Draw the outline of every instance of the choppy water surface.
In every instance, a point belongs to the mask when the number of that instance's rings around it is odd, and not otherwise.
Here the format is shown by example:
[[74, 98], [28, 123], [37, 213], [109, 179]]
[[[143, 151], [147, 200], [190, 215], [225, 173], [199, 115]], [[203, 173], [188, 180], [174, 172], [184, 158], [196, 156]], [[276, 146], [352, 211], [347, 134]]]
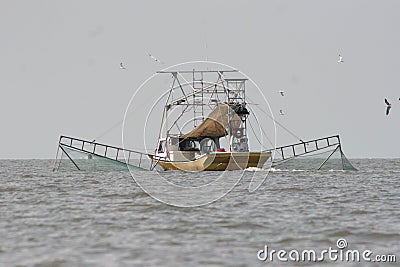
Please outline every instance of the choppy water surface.
[[[254, 193], [248, 193], [249, 178], [245, 176], [234, 190], [217, 202], [198, 208], [177, 208], [159, 202], [150, 197], [137, 186], [128, 172], [52, 172], [52, 160], [0, 160], [0, 266], [231, 266], [312, 265], [312, 263], [298, 263], [262, 262], [257, 259], [257, 252], [266, 245], [274, 250], [307, 249], [321, 250], [330, 247], [336, 248], [337, 238], [345, 238], [349, 248], [361, 250], [367, 249], [379, 254], [395, 254], [400, 262], [400, 160], [353, 160], [354, 165], [361, 171], [356, 172], [328, 171], [320, 172], [284, 171], [270, 172], [262, 187]], [[202, 172], [182, 176], [193, 181], [210, 174]], [[315, 264], [351, 266], [361, 264], [324, 262]], [[389, 266], [394, 264], [375, 263], [370, 266]], [[154, 176], [154, 172], [147, 172], [149, 180]], [[178, 171], [168, 175], [183, 175]]]

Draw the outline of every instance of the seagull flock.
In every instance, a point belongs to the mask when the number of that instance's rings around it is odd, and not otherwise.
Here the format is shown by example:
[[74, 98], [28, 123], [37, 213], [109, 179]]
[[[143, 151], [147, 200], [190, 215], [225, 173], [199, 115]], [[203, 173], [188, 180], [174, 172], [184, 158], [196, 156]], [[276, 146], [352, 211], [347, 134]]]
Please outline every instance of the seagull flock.
[[[390, 102], [385, 98], [384, 101], [386, 105], [386, 114], [388, 117], [391, 107], [392, 107]], [[156, 62], [163, 64], [164, 64], [163, 62], [149, 53], [148, 52], [148, 56], [153, 60]], [[339, 54], [338, 57], [337, 63], [342, 63], [344, 62], [343, 58], [341, 54]], [[125, 70], [126, 70], [126, 68], [122, 62], [120, 62], [120, 69]], [[285, 91], [281, 90], [280, 89], [279, 93], [283, 98], [285, 95]], [[281, 116], [285, 115], [284, 111], [281, 109], [280, 108], [279, 113]], [[400, 102], [400, 97], [399, 100]]]
[[[279, 93], [282, 97], [285, 96], [285, 91], [281, 90], [280, 89]], [[285, 115], [284, 111], [281, 109], [280, 108], [279, 113], [281, 116]]]
[[[340, 53], [338, 56], [337, 64], [338, 63], [342, 63], [344, 62], [343, 57]], [[281, 96], [284, 97], [285, 95], [285, 91], [281, 90], [279, 91], [278, 91]], [[284, 114], [285, 116], [285, 114], [281, 108], [279, 111], [279, 114], [283, 116]], [[389, 106], [388, 110], [391, 108]], [[386, 98], [385, 101], [386, 103]], [[388, 111], [386, 112], [388, 113]]]
[[157, 58], [152, 55], [149, 53], [148, 52], [149, 57], [156, 62], [163, 64], [165, 64]]
[[[150, 58], [156, 62], [163, 64], [165, 63], [163, 62], [149, 53], [147, 53]], [[119, 68], [123, 70], [127, 70], [123, 63], [124, 62], [120, 62]]]
[[[385, 98], [384, 101], [386, 105], [386, 116], [388, 116], [391, 108], [392, 108], [392, 106], [390, 102]], [[340, 53], [338, 56], [338, 59], [337, 63], [343, 63], [344, 61], [343, 62], [343, 58]], [[399, 100], [400, 102], [400, 97]]]

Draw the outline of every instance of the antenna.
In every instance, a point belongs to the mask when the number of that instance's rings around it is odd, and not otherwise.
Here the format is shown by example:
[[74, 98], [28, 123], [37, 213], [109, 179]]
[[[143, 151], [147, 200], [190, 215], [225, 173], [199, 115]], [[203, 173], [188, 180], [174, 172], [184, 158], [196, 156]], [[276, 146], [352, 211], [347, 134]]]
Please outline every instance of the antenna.
[[207, 43], [205, 43], [205, 50], [206, 54], [205, 61], [208, 61], [207, 50]]

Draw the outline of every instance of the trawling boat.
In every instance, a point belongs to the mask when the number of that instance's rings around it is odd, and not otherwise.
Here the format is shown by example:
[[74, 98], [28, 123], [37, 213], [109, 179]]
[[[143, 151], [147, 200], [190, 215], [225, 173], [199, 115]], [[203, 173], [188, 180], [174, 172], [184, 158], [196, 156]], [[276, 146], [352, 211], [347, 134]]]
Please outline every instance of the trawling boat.
[[[304, 141], [300, 139], [298, 143], [274, 148], [250, 150], [250, 135], [247, 127], [249, 122], [254, 135], [254, 130], [249, 120], [254, 115], [247, 99], [246, 88], [247, 78], [243, 76], [236, 77], [231, 75], [240, 74], [237, 70], [194, 70], [184, 70], [158, 71], [159, 75], [170, 75], [172, 79], [170, 88], [164, 93], [165, 99], [162, 109], [162, 115], [159, 133], [153, 152], [143, 152], [65, 136], [61, 136], [59, 141], [55, 164], [55, 169], [61, 165], [63, 154], [79, 170], [104, 170], [111, 169], [112, 163], [119, 168], [125, 166], [141, 169], [148, 169], [152, 170], [157, 167], [166, 170], [199, 171], [210, 171], [241, 170], [250, 168], [263, 168], [266, 162], [270, 162], [270, 167], [283, 166], [288, 163], [289, 168], [298, 168], [293, 165], [293, 159], [300, 158], [314, 154], [327, 153], [325, 158], [314, 160], [312, 169], [318, 170], [329, 169], [356, 170], [344, 156], [338, 135]], [[60, 159], [58, 159], [58, 150], [62, 151]], [[150, 159], [149, 164], [144, 164], [146, 158]], [[333, 154], [338, 154], [337, 159], [333, 160]], [[302, 169], [309, 169], [303, 164]]]

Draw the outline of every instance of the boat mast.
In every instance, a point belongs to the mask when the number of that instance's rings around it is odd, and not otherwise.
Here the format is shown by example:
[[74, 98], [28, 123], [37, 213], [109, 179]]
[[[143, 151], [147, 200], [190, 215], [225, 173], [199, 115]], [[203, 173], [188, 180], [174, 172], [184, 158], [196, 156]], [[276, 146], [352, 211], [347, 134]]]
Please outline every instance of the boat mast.
[[228, 122], [230, 138], [230, 150], [234, 152], [245, 152], [249, 151], [247, 133], [247, 118], [249, 113], [246, 107], [246, 103], [245, 84], [248, 79], [242, 78], [225, 78], [226, 83], [228, 92], [229, 116], [228, 115], [229, 122]]
[[[180, 128], [178, 122], [186, 112], [193, 110], [193, 128], [199, 126], [205, 119], [206, 108], [211, 110], [216, 103], [225, 103], [229, 105], [228, 124], [228, 133], [230, 138], [229, 145], [231, 151], [243, 151], [248, 150], [246, 132], [246, 120], [248, 112], [245, 106], [245, 83], [247, 79], [239, 78], [232, 79], [224, 77], [224, 73], [234, 73], [239, 72], [236, 70], [194, 70], [160, 71], [156, 73], [162, 74], [166, 73], [172, 75], [173, 81], [171, 85], [169, 94], [165, 104], [160, 130], [159, 139], [162, 139], [162, 129], [166, 127], [165, 137], [168, 138], [171, 134], [171, 130], [175, 127], [180, 131], [174, 134], [180, 135], [185, 125]], [[175, 109], [178, 105], [183, 107], [181, 114], [167, 125], [168, 113]], [[245, 149], [239, 147], [240, 142], [246, 143]], [[211, 78], [215, 82], [207, 81], [213, 74], [218, 77]], [[247, 113], [238, 114], [245, 109]], [[156, 150], [159, 145], [158, 141]]]

